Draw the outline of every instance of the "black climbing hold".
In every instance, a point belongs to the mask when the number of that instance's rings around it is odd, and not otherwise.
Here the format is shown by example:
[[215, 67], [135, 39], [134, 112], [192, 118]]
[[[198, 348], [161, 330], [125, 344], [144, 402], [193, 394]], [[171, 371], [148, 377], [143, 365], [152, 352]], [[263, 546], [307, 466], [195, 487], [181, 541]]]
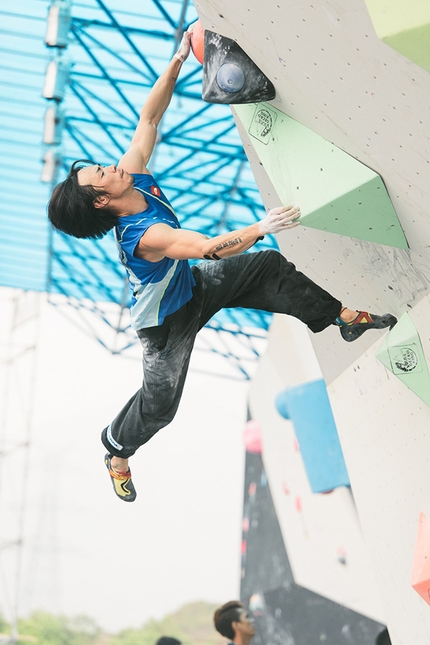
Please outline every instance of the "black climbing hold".
[[236, 42], [217, 33], [205, 29], [204, 36], [204, 53], [203, 76], [202, 97], [206, 102], [228, 104], [252, 103], [274, 99], [276, 92], [273, 84]]

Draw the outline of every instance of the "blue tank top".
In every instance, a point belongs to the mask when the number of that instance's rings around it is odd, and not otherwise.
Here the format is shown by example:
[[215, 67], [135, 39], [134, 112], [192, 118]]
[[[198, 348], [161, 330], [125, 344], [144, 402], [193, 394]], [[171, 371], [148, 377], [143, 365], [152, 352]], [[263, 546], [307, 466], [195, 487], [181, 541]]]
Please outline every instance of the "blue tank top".
[[131, 325], [135, 330], [161, 325], [166, 316], [175, 312], [192, 297], [192, 289], [195, 283], [188, 261], [184, 260], [174, 260], [166, 257], [157, 262], [150, 262], [133, 255], [139, 241], [149, 227], [160, 222], [175, 228], [181, 227], [172, 207], [152, 176], [148, 174], [134, 174], [134, 188], [142, 192], [148, 203], [148, 208], [140, 213], [119, 218], [114, 232], [121, 263], [126, 269], [132, 294], [131, 315]]

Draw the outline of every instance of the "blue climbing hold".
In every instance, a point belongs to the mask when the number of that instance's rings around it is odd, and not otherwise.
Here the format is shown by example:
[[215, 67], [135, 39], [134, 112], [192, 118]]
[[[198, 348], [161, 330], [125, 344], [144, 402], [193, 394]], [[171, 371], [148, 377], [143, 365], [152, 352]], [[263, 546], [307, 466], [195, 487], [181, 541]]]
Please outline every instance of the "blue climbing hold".
[[245, 80], [245, 76], [241, 68], [236, 63], [225, 63], [219, 67], [216, 78], [219, 87], [224, 91], [231, 93], [237, 92], [243, 88]]

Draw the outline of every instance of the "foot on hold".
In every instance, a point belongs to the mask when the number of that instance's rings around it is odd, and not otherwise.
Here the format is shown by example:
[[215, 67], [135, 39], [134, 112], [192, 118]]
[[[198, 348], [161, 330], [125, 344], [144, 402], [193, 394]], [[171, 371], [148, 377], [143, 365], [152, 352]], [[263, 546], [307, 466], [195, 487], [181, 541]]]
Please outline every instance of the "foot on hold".
[[111, 463], [112, 455], [108, 453], [105, 456], [105, 464], [108, 470], [116, 495], [122, 500], [128, 502], [133, 502], [136, 498], [137, 494], [131, 478], [131, 471], [121, 472], [113, 469]]
[[344, 322], [339, 316], [336, 320], [336, 324], [340, 326], [340, 332], [343, 339], [348, 342], [354, 341], [362, 335], [366, 331], [370, 329], [381, 329], [389, 327], [391, 330], [397, 322], [397, 319], [393, 315], [388, 313], [381, 316], [372, 314], [362, 311], [358, 311], [356, 318], [349, 322]]

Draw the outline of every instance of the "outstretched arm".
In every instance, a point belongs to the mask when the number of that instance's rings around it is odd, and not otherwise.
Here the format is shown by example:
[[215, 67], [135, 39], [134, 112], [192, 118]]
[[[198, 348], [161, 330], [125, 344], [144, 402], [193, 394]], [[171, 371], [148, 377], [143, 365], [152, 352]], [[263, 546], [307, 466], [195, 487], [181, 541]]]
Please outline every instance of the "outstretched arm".
[[155, 263], [166, 257], [179, 260], [186, 259], [208, 259], [217, 260], [244, 252], [252, 246], [266, 234], [279, 232], [299, 225], [300, 208], [288, 206], [271, 209], [265, 219], [242, 229], [220, 235], [213, 238], [208, 238], [200, 233], [182, 229], [174, 229], [166, 224], [155, 224], [149, 228], [140, 240], [135, 252], [136, 256]]
[[130, 173], [147, 173], [147, 166], [155, 144], [158, 126], [170, 102], [179, 73], [183, 63], [188, 57], [190, 50], [190, 42], [193, 24], [190, 29], [184, 33], [178, 52], [174, 56], [167, 68], [154, 84], [142, 109], [137, 127], [128, 150], [119, 161], [118, 166]]

